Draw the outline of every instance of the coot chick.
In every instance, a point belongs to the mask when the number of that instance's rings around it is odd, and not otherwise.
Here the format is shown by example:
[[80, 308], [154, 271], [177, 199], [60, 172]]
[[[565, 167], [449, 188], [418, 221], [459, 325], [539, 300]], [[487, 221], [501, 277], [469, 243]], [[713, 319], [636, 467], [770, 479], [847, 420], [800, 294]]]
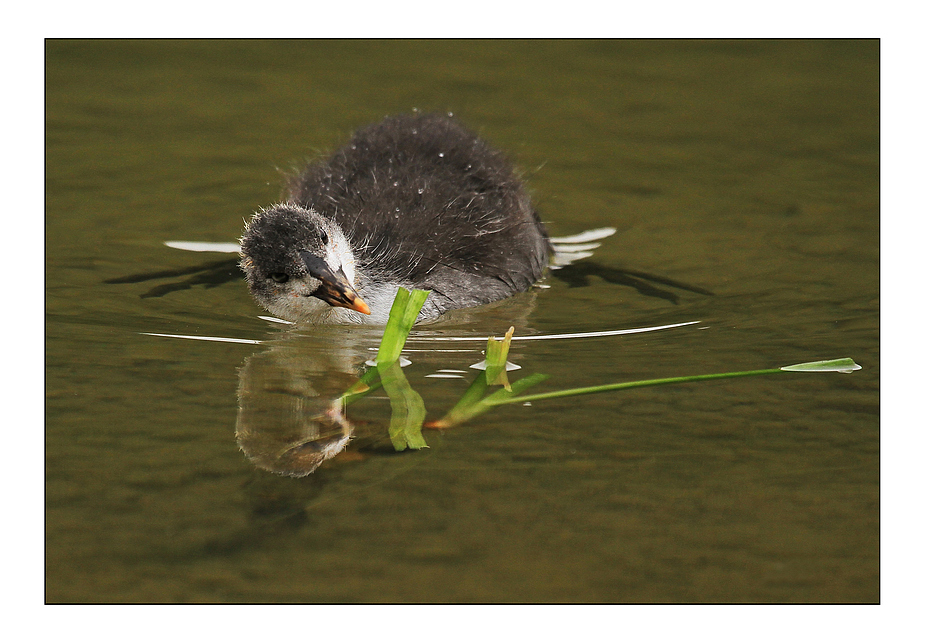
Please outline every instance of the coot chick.
[[241, 239], [241, 264], [254, 299], [274, 315], [293, 322], [385, 324], [398, 286], [432, 291], [417, 321], [435, 319], [445, 311], [487, 304], [526, 290], [541, 277], [552, 253], [548, 236], [519, 178], [504, 156], [450, 117], [430, 114], [395, 115], [357, 132], [349, 143], [323, 162], [311, 165], [288, 182], [289, 199], [254, 214]]

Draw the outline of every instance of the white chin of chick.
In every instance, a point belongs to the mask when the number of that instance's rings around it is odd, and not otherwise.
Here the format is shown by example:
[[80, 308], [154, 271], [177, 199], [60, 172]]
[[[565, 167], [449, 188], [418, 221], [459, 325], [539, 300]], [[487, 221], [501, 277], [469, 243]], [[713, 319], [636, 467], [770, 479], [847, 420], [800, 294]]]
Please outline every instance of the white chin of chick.
[[303, 295], [293, 292], [279, 295], [270, 300], [263, 302], [264, 306], [272, 315], [288, 321], [299, 323], [324, 324], [362, 324], [366, 316], [356, 311], [340, 307], [334, 307], [316, 297]]
[[[335, 307], [316, 297], [300, 295], [293, 292], [278, 295], [271, 300], [263, 302], [264, 306], [273, 315], [282, 319], [298, 323], [323, 324], [358, 324], [384, 326], [388, 321], [391, 306], [398, 290], [398, 284], [387, 284], [366, 289], [359, 293], [370, 309], [370, 314], [366, 315], [354, 310], [341, 307]], [[437, 317], [437, 312], [425, 305], [420, 321], [430, 320]]]

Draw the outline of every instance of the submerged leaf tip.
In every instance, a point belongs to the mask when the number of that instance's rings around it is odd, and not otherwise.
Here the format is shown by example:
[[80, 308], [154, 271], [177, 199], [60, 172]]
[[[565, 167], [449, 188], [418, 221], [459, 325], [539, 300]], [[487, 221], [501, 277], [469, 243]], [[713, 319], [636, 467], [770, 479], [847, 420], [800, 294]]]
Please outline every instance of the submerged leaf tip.
[[850, 358], [841, 358], [839, 359], [818, 361], [798, 364], [780, 367], [780, 371], [799, 372], [829, 372], [850, 373], [863, 368]]

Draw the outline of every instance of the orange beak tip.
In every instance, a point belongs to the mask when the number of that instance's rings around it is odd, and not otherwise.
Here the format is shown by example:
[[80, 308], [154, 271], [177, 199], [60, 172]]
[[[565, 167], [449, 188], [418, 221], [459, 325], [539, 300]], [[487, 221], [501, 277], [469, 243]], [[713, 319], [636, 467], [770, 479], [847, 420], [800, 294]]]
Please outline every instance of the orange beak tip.
[[366, 315], [370, 315], [371, 311], [368, 305], [361, 298], [357, 297], [353, 304], [354, 310]]

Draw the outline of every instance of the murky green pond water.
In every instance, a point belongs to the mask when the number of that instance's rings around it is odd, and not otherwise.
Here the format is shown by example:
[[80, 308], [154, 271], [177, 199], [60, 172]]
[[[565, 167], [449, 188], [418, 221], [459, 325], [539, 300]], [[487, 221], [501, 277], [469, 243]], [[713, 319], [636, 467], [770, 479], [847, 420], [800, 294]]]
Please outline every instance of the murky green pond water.
[[[49, 602], [590, 601], [879, 601], [879, 46], [877, 42], [524, 42], [118, 42], [49, 41], [46, 51], [46, 597]], [[240, 391], [264, 368], [311, 397], [343, 389], [377, 343], [369, 331], [287, 330], [263, 321], [235, 269], [219, 265], [202, 284], [191, 273], [127, 283], [106, 283], [136, 273], [180, 272], [227, 257], [168, 249], [167, 240], [234, 241], [249, 213], [280, 198], [281, 171], [340, 145], [359, 126], [414, 108], [450, 111], [516, 159], [554, 236], [606, 225], [619, 228], [579, 270], [549, 276], [546, 290], [413, 335], [406, 374], [434, 417], [452, 406], [468, 380], [427, 378], [441, 369], [464, 370], [481, 359], [482, 343], [437, 341], [432, 335], [501, 335], [512, 322], [521, 334], [581, 333], [697, 321], [695, 325], [636, 335], [515, 342], [511, 357], [523, 370], [551, 375], [536, 391], [634, 379], [761, 368], [849, 355], [864, 367], [851, 375], [786, 375], [655, 388], [505, 407], [450, 432], [426, 434], [430, 450], [397, 454], [378, 447], [348, 452], [299, 480], [268, 473], [242, 452], [236, 432]], [[713, 291], [714, 297], [661, 285], [659, 294], [621, 282], [622, 271], [645, 272]], [[371, 399], [347, 411], [353, 421], [372, 433], [388, 424], [388, 403]], [[155, 337], [147, 333], [253, 339], [262, 344], [236, 344]]]

